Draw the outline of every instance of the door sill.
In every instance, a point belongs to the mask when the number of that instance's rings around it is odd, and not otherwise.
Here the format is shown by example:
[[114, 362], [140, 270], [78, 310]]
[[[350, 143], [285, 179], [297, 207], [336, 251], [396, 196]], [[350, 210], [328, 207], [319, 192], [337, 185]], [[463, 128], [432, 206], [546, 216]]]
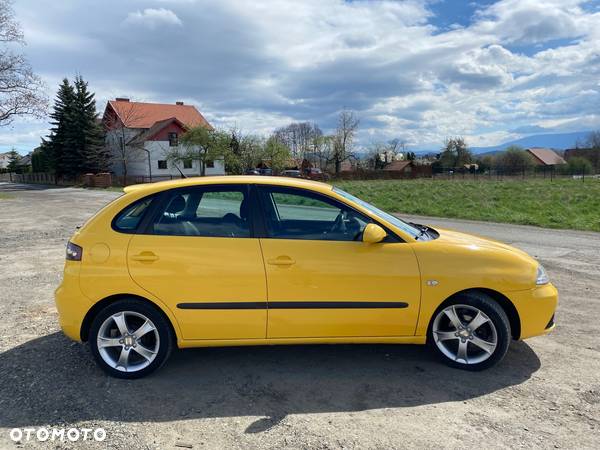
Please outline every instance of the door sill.
[[421, 345], [426, 343], [426, 336], [393, 336], [391, 337], [313, 337], [307, 338], [303, 337], [289, 338], [267, 338], [235, 339], [211, 340], [204, 340], [200, 339], [188, 340], [178, 340], [178, 348], [208, 347], [245, 346], [280, 345], [329, 344], [416, 344]]

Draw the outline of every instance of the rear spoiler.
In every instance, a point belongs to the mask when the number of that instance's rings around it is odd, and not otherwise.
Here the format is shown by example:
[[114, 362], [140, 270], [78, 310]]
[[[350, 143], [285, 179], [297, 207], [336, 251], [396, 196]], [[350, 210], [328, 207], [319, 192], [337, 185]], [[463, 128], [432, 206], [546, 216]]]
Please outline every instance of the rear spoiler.
[[141, 189], [145, 187], [145, 185], [143, 184], [136, 184], [134, 185], [130, 185], [123, 188], [123, 192], [127, 194], [128, 193], [136, 191]]

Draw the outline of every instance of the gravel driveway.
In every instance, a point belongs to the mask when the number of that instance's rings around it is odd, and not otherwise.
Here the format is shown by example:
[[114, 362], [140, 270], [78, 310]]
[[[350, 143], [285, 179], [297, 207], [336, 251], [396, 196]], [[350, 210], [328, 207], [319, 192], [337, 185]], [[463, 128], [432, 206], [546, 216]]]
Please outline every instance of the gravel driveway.
[[[513, 448], [517, 447], [600, 448], [600, 234], [452, 220], [418, 218], [422, 221], [495, 238], [522, 248], [542, 261], [561, 294], [556, 329], [551, 335], [513, 344], [501, 365], [479, 374], [453, 370], [438, 363], [425, 348], [416, 346], [360, 345], [196, 349], [176, 352], [166, 366], [156, 374], [143, 380], [127, 381], [108, 378], [96, 367], [86, 347], [67, 340], [59, 331], [52, 293], [61, 278], [65, 244], [73, 229], [119, 193], [67, 188], [52, 189], [0, 183], [0, 448], [58, 447], [58, 443], [12, 442], [8, 432], [15, 427], [103, 427], [108, 435], [104, 443], [85, 442], [85, 448], [182, 448], [207, 449], [236, 448], [449, 448]], [[59, 446], [84, 447], [67, 442]]]

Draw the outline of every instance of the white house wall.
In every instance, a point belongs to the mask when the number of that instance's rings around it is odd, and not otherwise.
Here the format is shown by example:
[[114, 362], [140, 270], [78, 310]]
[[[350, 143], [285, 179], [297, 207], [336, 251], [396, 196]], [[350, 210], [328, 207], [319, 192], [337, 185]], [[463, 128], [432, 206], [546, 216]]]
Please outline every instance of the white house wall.
[[[127, 153], [128, 157], [127, 172], [127, 176], [140, 177], [149, 177], [150, 173], [148, 163], [148, 151], [150, 155], [151, 173], [152, 177], [168, 177], [172, 176], [176, 177], [180, 175], [173, 162], [167, 161], [167, 169], [160, 169], [157, 163], [161, 160], [167, 160], [167, 153], [173, 148], [169, 147], [169, 141], [146, 141], [144, 144], [145, 151], [141, 149], [129, 148]], [[123, 176], [123, 167], [122, 163], [119, 159], [119, 153], [114, 150], [118, 145], [119, 139], [121, 135], [120, 130], [107, 133], [106, 139], [108, 147], [113, 149], [112, 153], [114, 158], [112, 168], [113, 172], [119, 176]], [[214, 167], [206, 167], [205, 175], [225, 175], [224, 161], [222, 159], [214, 161]], [[192, 168], [184, 168], [182, 163], [176, 164], [186, 176], [199, 176], [201, 172], [199, 161], [192, 161]], [[125, 136], [126, 134], [125, 142], [131, 139], [138, 134], [140, 130], [133, 130], [125, 129]]]
[[[113, 173], [119, 176], [123, 176], [123, 170], [122, 153], [118, 150], [120, 146], [120, 138], [124, 136], [124, 142], [128, 142], [142, 131], [141, 129], [132, 129], [126, 128], [122, 130], [121, 129], [111, 130], [106, 133], [106, 144], [112, 155], [112, 160], [111, 169]], [[136, 166], [139, 161], [143, 159], [147, 159], [145, 152], [131, 148], [128, 148], [126, 153], [127, 157], [127, 165], [128, 175], [132, 175], [131, 168], [132, 166]]]

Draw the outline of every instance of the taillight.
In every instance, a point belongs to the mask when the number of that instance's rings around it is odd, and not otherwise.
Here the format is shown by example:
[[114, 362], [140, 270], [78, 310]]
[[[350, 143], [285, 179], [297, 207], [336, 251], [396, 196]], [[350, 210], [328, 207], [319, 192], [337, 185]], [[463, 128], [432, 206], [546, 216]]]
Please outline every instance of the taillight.
[[83, 248], [71, 242], [68, 242], [66, 249], [66, 259], [68, 260], [77, 261], [81, 261], [82, 258]]

